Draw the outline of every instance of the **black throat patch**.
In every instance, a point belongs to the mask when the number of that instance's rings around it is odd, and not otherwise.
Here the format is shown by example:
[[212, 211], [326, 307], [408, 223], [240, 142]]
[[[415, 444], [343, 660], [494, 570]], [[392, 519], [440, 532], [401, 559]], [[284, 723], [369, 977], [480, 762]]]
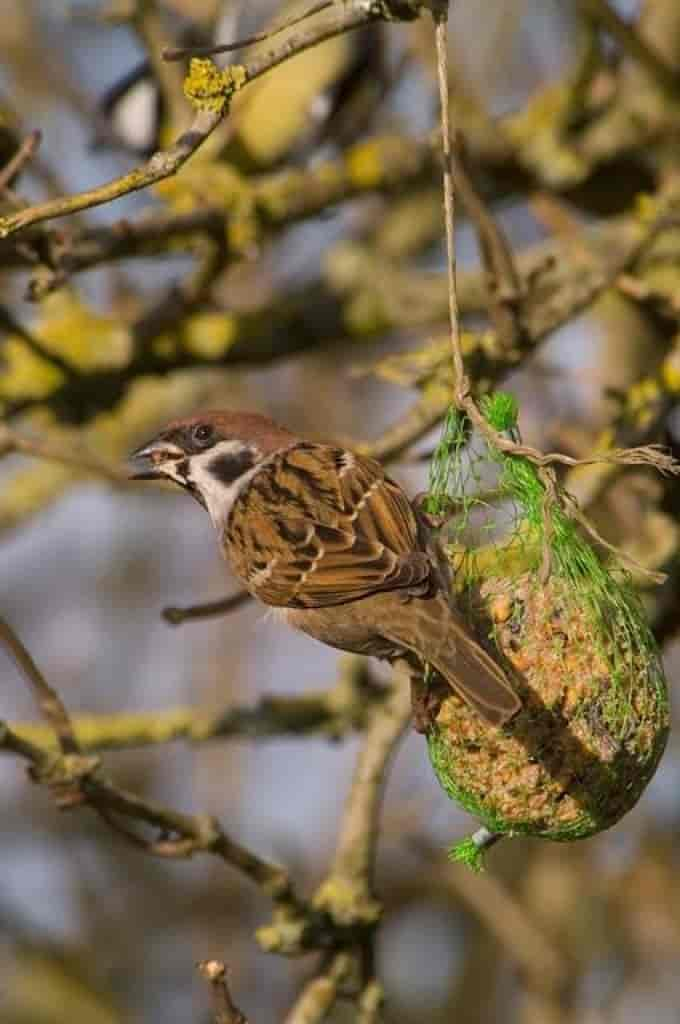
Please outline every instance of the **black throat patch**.
[[254, 451], [244, 446], [240, 451], [218, 455], [209, 463], [209, 471], [217, 480], [227, 486], [231, 484], [255, 465], [256, 459]]

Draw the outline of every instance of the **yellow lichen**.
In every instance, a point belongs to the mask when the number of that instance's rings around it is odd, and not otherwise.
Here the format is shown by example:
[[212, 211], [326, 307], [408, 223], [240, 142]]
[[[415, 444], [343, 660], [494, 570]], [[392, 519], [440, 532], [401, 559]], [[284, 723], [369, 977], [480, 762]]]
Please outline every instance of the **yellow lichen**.
[[200, 358], [217, 360], [224, 356], [237, 337], [237, 331], [234, 317], [223, 313], [211, 312], [194, 315], [187, 322], [183, 336], [184, 347]]
[[82, 370], [91, 370], [125, 365], [130, 358], [131, 344], [130, 334], [126, 325], [116, 318], [96, 313], [74, 293], [63, 290], [50, 296], [43, 302], [39, 324], [39, 335], [46, 345]]
[[31, 352], [20, 337], [11, 335], [5, 339], [3, 347], [3, 372], [0, 381], [0, 397], [13, 399], [28, 395], [38, 398], [43, 398], [49, 395], [62, 383], [63, 375], [60, 370]]
[[225, 232], [229, 247], [236, 252], [247, 253], [257, 242], [259, 234], [259, 226], [254, 205], [249, 202], [244, 202], [235, 209], [227, 220]]
[[283, 174], [270, 177], [264, 184], [258, 188], [257, 201], [259, 208], [272, 218], [281, 219], [289, 213], [292, 205], [297, 203], [307, 180], [302, 172], [292, 170]]
[[[89, 371], [105, 367], [124, 365], [130, 355], [130, 338], [128, 328], [118, 320], [96, 313], [87, 306], [73, 292], [62, 290], [47, 297], [42, 303], [39, 317], [30, 326], [30, 330], [45, 352], [55, 354], [79, 371]], [[3, 372], [0, 378], [0, 397], [15, 398], [26, 396], [41, 398], [51, 394], [63, 381], [62, 371], [30, 350], [25, 341], [19, 335], [8, 335], [3, 352]]]
[[663, 383], [666, 389], [674, 394], [680, 392], [680, 343], [679, 341], [673, 349], [663, 361], [661, 370]]
[[231, 165], [220, 161], [197, 160], [190, 163], [179, 176], [165, 179], [155, 186], [156, 193], [169, 203], [177, 213], [187, 213], [197, 208], [210, 207], [230, 207], [247, 189], [247, 184]]
[[589, 170], [587, 161], [572, 147], [568, 145], [564, 131], [564, 118], [569, 109], [570, 91], [561, 83], [540, 90], [530, 101], [521, 113], [504, 119], [503, 126], [512, 142], [516, 144], [522, 161], [529, 169], [536, 170], [547, 184], [562, 188], [578, 184], [585, 178]]
[[373, 143], [370, 142], [352, 147], [346, 159], [347, 174], [353, 185], [360, 188], [375, 188], [384, 180], [384, 166], [381, 156], [380, 148]]
[[184, 82], [184, 93], [193, 105], [199, 110], [215, 114], [225, 113], [233, 95], [241, 89], [246, 82], [248, 77], [246, 68], [240, 65], [233, 65], [221, 70], [210, 59], [193, 58], [190, 63], [190, 70]]
[[635, 420], [639, 427], [644, 427], [650, 422], [654, 414], [654, 407], [660, 396], [659, 382], [654, 377], [647, 377], [633, 385], [629, 390], [626, 403], [628, 412]]
[[635, 214], [640, 222], [647, 225], [653, 223], [659, 215], [659, 202], [657, 198], [647, 193], [639, 193], [635, 199]]

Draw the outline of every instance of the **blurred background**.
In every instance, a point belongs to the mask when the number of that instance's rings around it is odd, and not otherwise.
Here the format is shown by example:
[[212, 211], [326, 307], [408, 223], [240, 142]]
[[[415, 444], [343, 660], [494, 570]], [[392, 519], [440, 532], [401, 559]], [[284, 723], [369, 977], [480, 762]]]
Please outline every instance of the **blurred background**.
[[[375, 25], [297, 56], [237, 98], [232, 116], [176, 178], [148, 190], [0, 241], [0, 413], [13, 430], [113, 463], [168, 419], [200, 408], [230, 406], [263, 411], [302, 434], [366, 444], [412, 492], [424, 489], [430, 452], [449, 399], [441, 199], [433, 133], [438, 119], [431, 20]], [[500, 383], [518, 396], [525, 440], [581, 457], [608, 445], [659, 442], [675, 448], [680, 377], [680, 232], [672, 222], [679, 183], [680, 15], [676, 0], [606, 3], [548, 0], [458, 0], [451, 18], [452, 100], [474, 184], [506, 233], [528, 286], [527, 335], [516, 345], [494, 347], [474, 229], [462, 218], [458, 233], [462, 303], [473, 375], [480, 390]], [[498, 846], [483, 877], [446, 864], [444, 849], [475, 824], [439, 791], [421, 737], [410, 733], [393, 764], [384, 806], [375, 883], [386, 910], [376, 944], [388, 1022], [668, 1022], [680, 1015], [679, 752], [673, 733], [659, 772], [635, 810], [613, 830], [587, 842], [557, 845], [520, 839]], [[262, 694], [303, 694], [332, 686], [340, 669], [337, 654], [283, 628], [249, 603], [226, 617], [170, 626], [161, 618], [162, 607], [210, 601], [235, 591], [205, 514], [183, 495], [161, 488], [134, 488], [59, 462], [8, 450], [0, 465], [0, 606], [72, 712], [107, 716], [188, 706], [206, 714], [256, 702]], [[17, 758], [0, 759], [0, 1018], [8, 1024], [209, 1021], [209, 998], [193, 964], [206, 956], [226, 959], [236, 1001], [255, 1024], [282, 1020], [317, 963], [314, 956], [290, 960], [262, 953], [253, 932], [271, 916], [268, 898], [218, 859], [169, 863], [132, 850], [87, 810], [59, 815], [44, 789], [30, 785]], [[17, 175], [1, 178], [0, 212], [92, 187], [126, 172], [188, 125], [192, 110], [181, 94], [182, 64], [158, 65], [163, 44], [248, 37], [292, 5], [232, 0], [0, 1], [0, 175], [30, 132], [40, 129], [43, 143]], [[327, 870], [361, 737], [351, 733], [334, 743], [322, 736], [167, 743], [105, 754], [105, 770], [122, 786], [180, 809], [215, 814], [238, 841], [288, 867], [300, 892], [311, 893]], [[674, 686], [678, 668], [678, 484], [641, 472], [610, 469], [572, 471], [565, 482], [608, 538], [646, 566], [670, 574], [661, 588], [638, 580]], [[13, 723], [36, 718], [29, 694], [10, 661], [0, 651], [1, 717]], [[669, 210], [668, 230], [635, 249], [653, 210]], [[328, 1020], [356, 1020], [356, 1007], [339, 1000]]]

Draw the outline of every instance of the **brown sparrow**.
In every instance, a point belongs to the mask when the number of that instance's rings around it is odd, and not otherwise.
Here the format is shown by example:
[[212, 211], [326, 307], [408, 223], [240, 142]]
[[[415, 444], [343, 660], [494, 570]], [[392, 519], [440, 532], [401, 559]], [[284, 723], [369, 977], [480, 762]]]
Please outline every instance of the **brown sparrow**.
[[277, 607], [290, 625], [335, 648], [391, 660], [401, 658], [431, 665], [461, 697], [491, 724], [502, 725], [518, 711], [521, 703], [502, 670], [476, 640], [452, 603], [448, 581], [430, 535], [401, 488], [386, 475], [378, 462], [330, 444], [307, 442], [262, 416], [250, 413], [213, 412], [174, 422], [131, 456], [133, 479], [170, 479], [188, 490], [209, 512], [228, 562], [249, 592], [267, 605]]

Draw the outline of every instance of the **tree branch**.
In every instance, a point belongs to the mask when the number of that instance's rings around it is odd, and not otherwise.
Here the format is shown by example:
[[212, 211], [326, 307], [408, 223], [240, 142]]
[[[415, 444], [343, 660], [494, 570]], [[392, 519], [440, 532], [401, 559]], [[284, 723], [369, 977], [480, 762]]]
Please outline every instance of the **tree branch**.
[[308, 982], [286, 1017], [283, 1024], [317, 1024], [326, 1019], [336, 1003], [341, 985], [351, 970], [353, 960], [347, 953], [337, 953], [330, 961], [326, 969]]
[[51, 687], [40, 671], [26, 648], [9, 624], [0, 618], [0, 645], [4, 646], [29, 685], [33, 696], [42, 715], [48, 725], [53, 731], [63, 755], [79, 754], [79, 748], [71, 722], [65, 707], [56, 691]]
[[162, 610], [162, 617], [171, 625], [176, 626], [188, 621], [198, 620], [206, 618], [222, 616], [241, 607], [252, 599], [252, 595], [247, 591], [242, 591], [223, 599], [211, 602], [184, 607], [168, 606]]
[[75, 445], [71, 446], [48, 438], [29, 438], [17, 432], [4, 423], [0, 423], [0, 458], [9, 454], [18, 454], [57, 462], [81, 471], [103, 477], [112, 483], [121, 486], [130, 484], [127, 474], [116, 465], [106, 462], [88, 453], [80, 451]]
[[[373, 710], [358, 759], [351, 789], [343, 813], [336, 850], [331, 869], [314, 896], [311, 905], [320, 916], [316, 927], [330, 927], [338, 944], [350, 948], [368, 941], [380, 917], [381, 908], [373, 893], [373, 871], [382, 794], [389, 762], [409, 723], [411, 714], [410, 691], [404, 679], [404, 665], [398, 663], [395, 667], [395, 680], [392, 690], [382, 705]], [[289, 955], [300, 955], [314, 939], [315, 931], [314, 922], [307, 919], [291, 919], [290, 915], [277, 914], [272, 924], [259, 929], [257, 936], [263, 949]]]
[[96, 188], [27, 208], [0, 219], [0, 239], [38, 223], [65, 216], [112, 201], [132, 192], [140, 190], [174, 175], [201, 146], [228, 114], [231, 97], [245, 86], [292, 57], [326, 40], [381, 18], [388, 20], [411, 20], [419, 14], [422, 4], [413, 0], [384, 0], [376, 4], [368, 4], [359, 0], [345, 0], [334, 4], [333, 18], [321, 19], [307, 31], [289, 36], [278, 47], [254, 56], [250, 62], [219, 72], [215, 65], [201, 64], [196, 57], [192, 62], [192, 70], [185, 84], [185, 92], [193, 95], [198, 109], [190, 126], [169, 149], [156, 152], [148, 161], [126, 174]]
[[14, 154], [0, 170], [0, 193], [8, 189], [13, 178], [19, 174], [26, 164], [32, 160], [38, 149], [43, 136], [39, 130], [34, 130], [24, 139]]
[[205, 960], [199, 962], [197, 966], [200, 974], [210, 985], [214, 1012], [214, 1024], [248, 1024], [248, 1020], [234, 1004], [227, 982], [227, 972], [225, 964], [218, 960]]
[[626, 53], [646, 69], [659, 87], [673, 99], [677, 99], [680, 92], [680, 73], [666, 62], [660, 54], [640, 35], [638, 31], [613, 8], [607, 0], [578, 0], [579, 6], [585, 15], [597, 22], [615, 39]]
[[[337, 740], [352, 732], [364, 729], [374, 709], [386, 700], [386, 689], [373, 681], [365, 659], [348, 655], [341, 660], [338, 680], [330, 689], [302, 696], [263, 696], [254, 707], [233, 707], [210, 717], [190, 708], [107, 715], [75, 715], [71, 720], [80, 750], [89, 753], [154, 746], [180, 740], [194, 744], [219, 739], [238, 738], [264, 740], [276, 737], [318, 735]], [[12, 723], [12, 729], [17, 736], [50, 752], [55, 748], [50, 729], [34, 723]]]

